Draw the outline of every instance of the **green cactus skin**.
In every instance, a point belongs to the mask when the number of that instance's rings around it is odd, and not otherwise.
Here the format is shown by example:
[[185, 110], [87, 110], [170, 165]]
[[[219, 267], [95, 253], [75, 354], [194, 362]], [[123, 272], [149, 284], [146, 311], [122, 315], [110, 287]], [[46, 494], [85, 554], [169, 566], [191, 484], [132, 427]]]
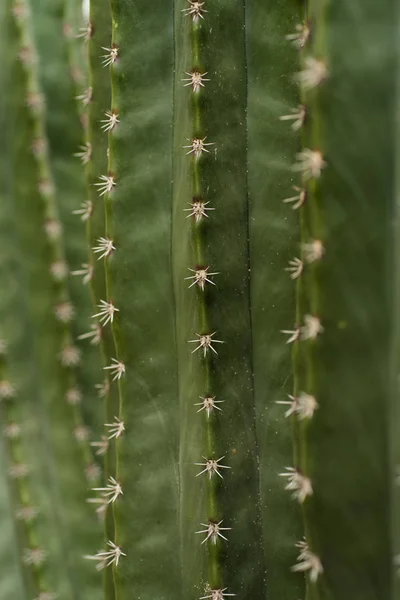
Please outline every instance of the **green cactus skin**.
[[[44, 551], [60, 563], [50, 572], [67, 571], [55, 580], [52, 587], [66, 599], [75, 597], [80, 589], [88, 598], [97, 597], [100, 585], [81, 556], [90, 549], [90, 544], [100, 540], [95, 518], [86, 502], [88, 484], [85, 475], [85, 467], [94, 468], [87, 441], [80, 439], [84, 433], [79, 406], [68, 406], [65, 393], [76, 387], [73, 369], [61, 364], [60, 358], [66, 346], [71, 346], [71, 336], [68, 323], [57, 322], [55, 312], [60, 303], [69, 302], [64, 281], [57, 281], [51, 273], [51, 266], [63, 260], [60, 236], [47, 228], [48, 223], [57, 221], [44, 133], [42, 109], [37, 100], [39, 94], [34, 49], [26, 3], [13, 3], [13, 10], [17, 16], [13, 34], [14, 56], [12, 98], [18, 130], [14, 132], [12, 163], [14, 183], [13, 204], [19, 218], [15, 219], [16, 233], [24, 268], [25, 291], [30, 299], [27, 308], [33, 339], [32, 355], [35, 359], [40, 395], [36, 399], [36, 438], [45, 440], [46, 446], [39, 460], [47, 467], [47, 483], [34, 474], [38, 490], [52, 499], [53, 507], [48, 511], [46, 502], [38, 503], [41, 513], [49, 518], [47, 534], [42, 536]], [[32, 449], [36, 444], [32, 443], [29, 450], [24, 453], [32, 462], [39, 461]], [[55, 529], [51, 517], [57, 520], [58, 536], [48, 532]], [[23, 375], [17, 373], [16, 386], [20, 385]], [[13, 356], [10, 354], [10, 368], [13, 368]], [[30, 400], [30, 411], [32, 407], [33, 396]], [[24, 370], [24, 362], [18, 365]], [[37, 140], [43, 141], [39, 146]]]
[[[78, 210], [87, 199], [84, 175], [78, 155], [85, 144], [84, 135], [76, 100], [76, 88], [74, 82], [66, 74], [70, 72], [71, 67], [69, 61], [70, 32], [65, 30], [65, 18], [67, 10], [67, 0], [31, 0], [35, 38], [40, 59], [40, 80], [46, 102], [46, 127], [50, 152], [51, 167], [54, 178], [59, 215], [65, 232], [64, 241], [65, 255], [70, 271], [79, 270], [82, 264], [87, 262], [87, 243], [74, 210]], [[86, 338], [77, 342], [84, 358], [76, 373], [79, 387], [85, 400], [82, 404], [85, 421], [89, 423], [96, 438], [103, 423], [98, 410], [98, 400], [95, 389], [100, 376], [99, 353], [98, 348], [90, 343]], [[91, 330], [93, 310], [88, 286], [83, 286], [79, 277], [71, 277], [68, 281], [71, 299], [75, 309], [75, 320], [70, 324], [75, 339]]]
[[[314, 395], [320, 405], [312, 419], [301, 427], [299, 468], [311, 479], [314, 492], [304, 508], [307, 541], [310, 548], [320, 559], [324, 572], [315, 585], [309, 582], [307, 598], [362, 599], [395, 598], [391, 570], [393, 555], [390, 536], [390, 493], [393, 470], [390, 466], [388, 424], [391, 397], [394, 391], [389, 369], [392, 334], [393, 294], [390, 270], [394, 250], [392, 216], [394, 208], [395, 91], [396, 15], [395, 3], [388, 0], [377, 7], [374, 3], [309, 2], [307, 14], [311, 35], [304, 49], [303, 100], [308, 111], [304, 135], [304, 147], [321, 152], [326, 164], [320, 175], [317, 169], [307, 183], [307, 200], [302, 209], [302, 243], [320, 239], [324, 249], [324, 255], [308, 264], [307, 252], [303, 251], [304, 271], [300, 284], [299, 303], [302, 316], [309, 314], [319, 319], [324, 330], [313, 339], [296, 341], [295, 387]], [[327, 77], [322, 77], [321, 65], [326, 65]], [[310, 63], [308, 56], [322, 62]]]

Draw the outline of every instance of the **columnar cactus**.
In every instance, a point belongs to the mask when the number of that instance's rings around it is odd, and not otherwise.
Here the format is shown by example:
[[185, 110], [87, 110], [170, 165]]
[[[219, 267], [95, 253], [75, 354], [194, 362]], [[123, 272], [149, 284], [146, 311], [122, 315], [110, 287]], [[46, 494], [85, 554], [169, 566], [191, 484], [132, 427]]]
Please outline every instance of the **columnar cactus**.
[[31, 600], [89, 600], [103, 596], [106, 600], [161, 599], [395, 600], [398, 595], [400, 558], [399, 509], [398, 376], [396, 155], [396, 2], [290, 0], [284, 3], [176, 0], [91, 0], [88, 21], [77, 0], [7, 0], [0, 8], [0, 40], [5, 58], [0, 81], [4, 140], [0, 163], [0, 381], [2, 490], [0, 504], [9, 556], [0, 543], [0, 559], [7, 576], [0, 583], [0, 594]]

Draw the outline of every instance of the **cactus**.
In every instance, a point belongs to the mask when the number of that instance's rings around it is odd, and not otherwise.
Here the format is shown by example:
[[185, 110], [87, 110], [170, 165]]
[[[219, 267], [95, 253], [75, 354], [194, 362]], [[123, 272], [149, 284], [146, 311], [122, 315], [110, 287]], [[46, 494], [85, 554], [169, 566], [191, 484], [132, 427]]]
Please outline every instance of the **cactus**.
[[[0, 556], [7, 577], [0, 581], [0, 599], [12, 593], [25, 600], [83, 600], [174, 599], [393, 600], [398, 596], [400, 556], [397, 422], [398, 418], [397, 236], [396, 175], [396, 9], [394, 0], [369, 1], [290, 0], [285, 3], [177, 0], [91, 1], [89, 15], [83, 16], [78, 0], [8, 0], [0, 8], [0, 40], [5, 58], [0, 85], [11, 92], [1, 98], [4, 145], [0, 160], [0, 338], [0, 342], [1, 476], [0, 513], [6, 525]], [[63, 347], [74, 361], [81, 354], [81, 364], [66, 365]]]

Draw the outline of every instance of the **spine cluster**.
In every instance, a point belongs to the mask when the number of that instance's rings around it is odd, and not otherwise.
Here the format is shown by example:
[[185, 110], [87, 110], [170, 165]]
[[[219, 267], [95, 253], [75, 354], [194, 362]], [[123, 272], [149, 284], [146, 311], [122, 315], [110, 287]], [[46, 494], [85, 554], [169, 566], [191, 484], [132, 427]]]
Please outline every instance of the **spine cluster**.
[[[327, 165], [315, 135], [318, 130], [316, 105], [319, 88], [329, 75], [326, 64], [312, 55], [312, 45], [313, 27], [305, 14], [304, 22], [298, 25], [295, 32], [286, 36], [287, 41], [292, 44], [300, 54], [301, 69], [295, 78], [300, 87], [301, 104], [280, 118], [283, 122], [290, 122], [293, 131], [301, 131], [303, 148], [297, 155], [292, 171], [301, 175], [301, 183], [293, 187], [295, 194], [282, 201], [294, 210], [299, 212], [301, 236], [300, 255], [290, 260], [287, 271], [296, 284], [297, 311], [294, 328], [281, 331], [287, 338], [286, 344], [293, 344], [293, 356], [295, 379], [294, 394], [277, 403], [288, 406], [284, 416], [293, 420], [295, 465], [278, 474], [286, 480], [286, 488], [302, 506], [305, 524], [305, 538], [296, 544], [299, 551], [297, 564], [292, 567], [292, 571], [308, 573], [310, 583], [315, 584], [323, 573], [323, 566], [317, 552], [317, 541], [312, 537], [307, 506], [314, 492], [313, 484], [308, 465], [307, 434], [315, 412], [319, 407], [313, 370], [313, 357], [318, 339], [325, 331], [319, 317], [319, 304], [316, 278], [320, 261], [324, 258], [325, 249], [319, 225], [317, 199], [318, 183]], [[306, 376], [300, 375], [305, 370]]]
[[189, 6], [182, 11], [191, 22], [192, 55], [191, 69], [183, 74], [182, 81], [183, 85], [189, 88], [192, 112], [192, 135], [182, 147], [191, 160], [192, 196], [189, 208], [184, 210], [193, 221], [192, 227], [193, 245], [195, 249], [195, 264], [189, 267], [190, 274], [185, 278], [189, 283], [189, 293], [196, 293], [198, 301], [197, 315], [198, 329], [194, 338], [187, 341], [194, 346], [192, 353], [200, 354], [201, 365], [203, 372], [204, 392], [200, 398], [201, 402], [196, 402], [197, 412], [204, 415], [205, 432], [205, 450], [201, 461], [194, 464], [200, 468], [196, 476], [204, 478], [204, 484], [207, 489], [207, 516], [201, 527], [196, 533], [202, 536], [201, 544], [207, 545], [208, 555], [208, 581], [203, 598], [218, 600], [235, 595], [229, 592], [221, 572], [219, 544], [228, 542], [228, 533], [231, 529], [225, 522], [219, 500], [219, 486], [223, 484], [223, 478], [230, 468], [225, 462], [225, 456], [219, 456], [217, 445], [216, 422], [221, 412], [223, 400], [217, 398], [213, 392], [213, 362], [218, 360], [218, 346], [224, 343], [218, 336], [218, 332], [212, 330], [206, 300], [210, 287], [217, 285], [215, 281], [219, 274], [214, 265], [208, 264], [204, 239], [204, 229], [207, 225], [207, 220], [213, 217], [214, 208], [209, 206], [204, 190], [202, 172], [203, 160], [213, 147], [215, 142], [208, 140], [203, 121], [201, 96], [207, 93], [207, 86], [213, 83], [207, 72], [207, 67], [203, 64], [200, 47], [200, 37], [202, 26], [207, 20], [207, 12], [205, 2], [189, 2]]

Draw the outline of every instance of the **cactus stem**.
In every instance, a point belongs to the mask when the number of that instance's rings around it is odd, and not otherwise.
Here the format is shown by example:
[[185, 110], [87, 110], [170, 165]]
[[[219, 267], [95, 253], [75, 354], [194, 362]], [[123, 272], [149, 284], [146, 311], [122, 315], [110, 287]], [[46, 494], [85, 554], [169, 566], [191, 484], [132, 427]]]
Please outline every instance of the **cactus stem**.
[[303, 49], [307, 42], [310, 37], [310, 29], [308, 23], [302, 24], [297, 24], [295, 28], [295, 33], [286, 35], [285, 39], [291, 42], [298, 50]]
[[115, 63], [116, 61], [119, 57], [119, 48], [118, 46], [113, 44], [111, 48], [104, 47], [100, 47], [105, 51], [106, 51], [106, 54], [101, 56], [102, 60], [102, 65], [105, 67], [109, 66]]
[[118, 119], [119, 113], [113, 110], [109, 111], [108, 109], [105, 113], [105, 115], [106, 119], [100, 121], [100, 122], [105, 124], [101, 126], [101, 128], [104, 132], [108, 132], [112, 131], [115, 127], [121, 121]]
[[318, 404], [314, 396], [303, 392], [302, 392], [296, 397], [292, 395], [288, 395], [291, 401], [276, 401], [276, 404], [289, 405], [290, 407], [285, 413], [285, 418], [289, 417], [294, 414], [297, 414], [300, 420], [306, 419], [310, 419], [313, 415], [315, 410], [318, 408]]
[[188, 209], [182, 209], [186, 212], [190, 212], [187, 218], [194, 216], [196, 224], [202, 220], [203, 216], [208, 218], [207, 211], [214, 210], [216, 209], [206, 206], [211, 202], [202, 202], [204, 201], [194, 199], [191, 203], [187, 203], [192, 207]]
[[222, 474], [219, 471], [219, 469], [230, 469], [231, 467], [219, 464], [221, 460], [225, 459], [225, 455], [220, 458], [216, 460], [214, 459], [208, 459], [203, 456], [205, 463], [193, 463], [197, 466], [204, 466], [205, 468], [195, 476], [198, 477], [204, 473], [208, 473], [210, 480], [214, 473], [218, 475], [222, 480], [223, 478]]
[[192, 16], [192, 19], [195, 24], [199, 21], [199, 17], [200, 18], [204, 19], [203, 13], [209, 12], [207, 10], [203, 8], [205, 2], [203, 2], [188, 0], [190, 6], [181, 10], [188, 16]]
[[285, 268], [285, 272], [286, 271], [290, 273], [290, 277], [293, 281], [294, 280], [300, 277], [303, 271], [303, 267], [304, 267], [303, 261], [296, 257], [289, 261], [289, 266]]
[[100, 180], [98, 183], [92, 184], [98, 187], [98, 191], [100, 196], [102, 196], [106, 194], [111, 192], [112, 190], [116, 185], [115, 179], [114, 176], [109, 174], [108, 176], [104, 175], [100, 176]]
[[291, 125], [292, 129], [296, 131], [300, 130], [303, 126], [305, 122], [306, 118], [306, 107], [303, 105], [299, 105], [299, 106], [290, 110], [290, 114], [284, 115], [279, 117], [279, 120], [284, 121], [294, 121]]
[[92, 488], [92, 491], [102, 492], [101, 493], [105, 501], [109, 504], [114, 503], [121, 494], [122, 496], [123, 492], [121, 486], [111, 475], [108, 481], [108, 485], [103, 488]]
[[322, 171], [327, 165], [323, 157], [321, 152], [317, 150], [306, 149], [301, 152], [297, 153], [297, 163], [292, 167], [293, 171], [298, 172], [302, 172], [305, 180], [313, 178], [315, 179], [320, 177]]
[[215, 545], [219, 536], [221, 538], [228, 542], [228, 539], [220, 531], [230, 531], [232, 528], [221, 527], [222, 520], [217, 523], [210, 521], [207, 523], [201, 523], [202, 526], [207, 528], [205, 529], [194, 532], [197, 534], [201, 534], [206, 533], [207, 535], [201, 543], [203, 544], [209, 540]]
[[188, 269], [196, 275], [187, 277], [186, 276], [185, 280], [189, 280], [194, 279], [194, 280], [188, 287], [189, 289], [197, 284], [203, 292], [205, 288], [205, 283], [207, 282], [215, 286], [216, 285], [212, 280], [208, 279], [208, 277], [220, 274], [218, 272], [208, 273], [208, 269], [211, 267], [203, 267], [194, 270], [190, 268]]
[[183, 87], [192, 86], [194, 94], [195, 93], [199, 92], [201, 87], [205, 87], [203, 82], [207, 82], [211, 80], [204, 78], [209, 73], [201, 73], [195, 70], [191, 72], [186, 72], [184, 73], [190, 77], [188, 78], [183, 78], [181, 81], [186, 82]]
[[97, 306], [101, 311], [91, 317], [95, 318], [99, 317], [99, 320], [102, 324], [102, 326], [106, 326], [109, 322], [113, 324], [114, 316], [115, 312], [119, 312], [119, 309], [115, 307], [112, 302], [108, 302], [104, 300], [100, 300], [100, 302]]
[[323, 573], [323, 568], [320, 560], [317, 555], [312, 552], [305, 541], [299, 541], [296, 545], [300, 550], [297, 560], [299, 562], [290, 569], [294, 572], [304, 572], [309, 571], [309, 575], [311, 583], [315, 583], [320, 575]]
[[112, 240], [108, 238], [100, 237], [97, 241], [98, 245], [92, 248], [93, 252], [101, 254], [98, 258], [98, 260], [100, 260], [109, 256], [115, 249], [115, 248], [114, 244]]
[[184, 149], [191, 149], [185, 155], [194, 154], [195, 159], [199, 159], [204, 152], [210, 153], [206, 146], [214, 145], [214, 143], [207, 143], [204, 141], [208, 138], [206, 137], [202, 138], [193, 138], [191, 141], [188, 137], [187, 139], [190, 143], [190, 145], [183, 146]]
[[88, 221], [93, 211], [93, 205], [91, 201], [87, 201], [83, 203], [82, 203], [80, 209], [75, 209], [77, 210], [72, 211], [72, 214], [77, 215], [79, 215], [82, 221], [84, 222]]
[[117, 360], [119, 359], [112, 358], [112, 364], [109, 365], [105, 367], [102, 368], [105, 370], [110, 370], [110, 374], [113, 375], [113, 381], [121, 379], [122, 375], [125, 374], [125, 364], [120, 361]]
[[292, 467], [285, 467], [286, 471], [287, 472], [279, 473], [279, 477], [288, 477], [288, 482], [284, 490], [293, 491], [292, 497], [297, 500], [301, 503], [303, 503], [307, 497], [312, 495], [313, 491], [311, 481], [309, 478], [301, 474], [300, 471]]
[[211, 412], [215, 409], [221, 411], [222, 411], [222, 409], [216, 405], [220, 403], [223, 403], [225, 401], [217, 401], [215, 400], [215, 396], [213, 397], [208, 396], [206, 397], [200, 397], [203, 401], [199, 403], [195, 403], [194, 406], [201, 406], [201, 408], [197, 411], [198, 413], [204, 410], [205, 410], [208, 418], [210, 417]]
[[214, 347], [211, 345], [214, 343], [226, 343], [222, 341], [214, 339], [213, 338], [216, 332], [209, 334], [196, 334], [199, 338], [194, 340], [189, 340], [188, 343], [196, 343], [199, 345], [191, 352], [193, 353], [202, 348], [203, 348], [203, 352], [204, 358], [209, 350], [211, 350], [216, 354], [218, 354]]
[[117, 417], [114, 417], [114, 423], [106, 423], [104, 427], [108, 428], [108, 433], [110, 434], [108, 437], [109, 440], [114, 438], [115, 439], [119, 438], [124, 433], [125, 429], [125, 427], [124, 422]]
[[127, 556], [122, 551], [120, 547], [116, 545], [111, 541], [108, 541], [107, 544], [110, 548], [110, 550], [99, 551], [96, 555], [85, 555], [84, 558], [98, 561], [98, 565], [96, 567], [97, 570], [101, 570], [105, 568], [114, 564], [118, 567], [119, 560], [121, 556]]

